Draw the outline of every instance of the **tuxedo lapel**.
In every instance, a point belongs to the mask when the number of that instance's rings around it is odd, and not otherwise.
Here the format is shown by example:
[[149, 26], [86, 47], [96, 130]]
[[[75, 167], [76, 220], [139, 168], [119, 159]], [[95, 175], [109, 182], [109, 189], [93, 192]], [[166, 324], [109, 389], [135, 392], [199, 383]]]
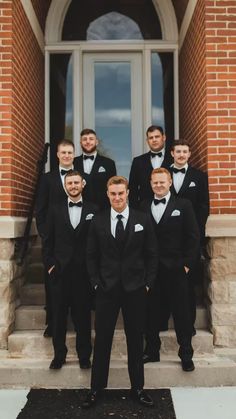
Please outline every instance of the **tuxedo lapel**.
[[188, 188], [190, 183], [191, 175], [191, 169], [189, 166], [188, 168], [184, 178], [182, 185], [179, 191], [179, 193], [180, 195], [185, 192]]
[[83, 155], [79, 155], [81, 156], [77, 157], [76, 162], [76, 171], [77, 169], [80, 173], [80, 174], [84, 176], [83, 158]]
[[62, 214], [64, 221], [65, 219], [65, 224], [71, 232], [74, 232], [74, 229], [70, 221], [68, 206], [68, 201], [66, 200], [62, 207]]
[[171, 194], [171, 196], [168, 202], [165, 210], [158, 224], [161, 225], [167, 221], [171, 214], [174, 209], [175, 205], [175, 199]]
[[66, 193], [62, 183], [60, 174], [59, 169], [55, 171], [53, 175], [53, 181], [56, 186], [57, 190], [61, 192], [59, 193], [63, 193], [63, 191], [66, 197]]
[[93, 165], [92, 168], [90, 175], [93, 176], [98, 173], [99, 167], [101, 163], [101, 158], [99, 154], [97, 154]]

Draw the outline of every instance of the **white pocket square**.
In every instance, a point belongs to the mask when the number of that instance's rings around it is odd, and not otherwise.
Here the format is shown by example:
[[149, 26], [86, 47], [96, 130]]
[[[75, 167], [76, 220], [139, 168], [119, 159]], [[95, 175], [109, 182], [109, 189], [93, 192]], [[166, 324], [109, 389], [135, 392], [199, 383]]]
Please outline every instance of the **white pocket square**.
[[98, 170], [99, 173], [104, 172], [106, 172], [106, 169], [102, 166], [100, 166]]
[[93, 218], [94, 214], [90, 213], [91, 214], [87, 214], [86, 219], [87, 220], [91, 220]]
[[180, 211], [178, 210], [174, 210], [171, 214], [171, 216], [180, 216]]
[[195, 182], [192, 181], [189, 186], [190, 187], [195, 187], [196, 186]]
[[140, 224], [136, 224], [135, 227], [135, 232], [142, 231], [143, 230], [143, 226]]

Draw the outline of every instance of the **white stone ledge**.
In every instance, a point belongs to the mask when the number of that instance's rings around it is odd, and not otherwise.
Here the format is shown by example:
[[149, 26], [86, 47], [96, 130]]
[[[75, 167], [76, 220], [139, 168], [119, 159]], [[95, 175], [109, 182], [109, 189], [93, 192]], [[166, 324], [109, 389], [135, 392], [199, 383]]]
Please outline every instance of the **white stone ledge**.
[[236, 237], [236, 215], [232, 214], [214, 214], [209, 216], [207, 223], [206, 229], [206, 233], [207, 237], [213, 238], [216, 237]]
[[[0, 219], [0, 239], [11, 239], [18, 238], [23, 236], [27, 218], [23, 217], [1, 216]], [[31, 235], [36, 235], [37, 231], [36, 227], [35, 220], [33, 219], [31, 227]]]

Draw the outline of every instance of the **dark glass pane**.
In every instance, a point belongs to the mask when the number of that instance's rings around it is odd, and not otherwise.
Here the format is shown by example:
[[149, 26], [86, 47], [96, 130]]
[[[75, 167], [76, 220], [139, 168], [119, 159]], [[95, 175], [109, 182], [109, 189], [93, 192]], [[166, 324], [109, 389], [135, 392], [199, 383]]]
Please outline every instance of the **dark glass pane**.
[[152, 123], [157, 125], [161, 125], [165, 130], [169, 144], [174, 138], [174, 94], [173, 71], [173, 53], [164, 53], [153, 52], [151, 59], [151, 65], [152, 71], [151, 75], [152, 87]]
[[[62, 40], [79, 40], [104, 39], [108, 40], [121, 39], [162, 39], [161, 27], [158, 16], [153, 4], [152, 0], [80, 0], [72, 0], [67, 12], [64, 22], [62, 34]], [[91, 25], [95, 28], [91, 32]], [[111, 12], [113, 14], [108, 16]], [[136, 31], [134, 29], [136, 25]]]
[[57, 142], [64, 138], [73, 140], [73, 96], [72, 73], [72, 54], [51, 54], [50, 57], [50, 143], [51, 169], [57, 164], [56, 152]]

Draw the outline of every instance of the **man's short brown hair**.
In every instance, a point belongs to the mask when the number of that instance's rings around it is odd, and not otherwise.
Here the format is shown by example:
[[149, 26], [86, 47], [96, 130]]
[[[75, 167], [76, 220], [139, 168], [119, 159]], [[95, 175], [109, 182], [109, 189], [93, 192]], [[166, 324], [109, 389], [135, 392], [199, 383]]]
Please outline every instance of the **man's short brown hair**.
[[171, 145], [171, 151], [173, 151], [174, 150], [176, 146], [187, 146], [189, 149], [190, 152], [190, 146], [188, 142], [184, 139], [176, 139], [176, 141], [175, 139]]
[[128, 181], [125, 177], [121, 176], [114, 176], [110, 178], [109, 179], [107, 183], [107, 188], [108, 190], [109, 186], [114, 185], [124, 184], [126, 188], [127, 191], [128, 189]]
[[153, 175], [157, 174], [161, 174], [165, 173], [171, 181], [171, 176], [170, 172], [165, 168], [161, 167], [159, 168], [153, 169], [151, 173], [151, 179]]
[[83, 177], [79, 171], [75, 170], [67, 170], [69, 171], [65, 174], [64, 181], [65, 183], [65, 181], [68, 177], [75, 176], [79, 176], [82, 180], [83, 178]]
[[82, 130], [80, 134], [81, 137], [85, 135], [87, 135], [92, 134], [96, 136], [96, 132], [92, 129], [88, 128], [86, 128]]
[[70, 140], [68, 139], [63, 139], [59, 141], [57, 145], [57, 150], [60, 148], [58, 147], [62, 145], [63, 146], [68, 145], [72, 146], [73, 149], [75, 149], [74, 143]]

